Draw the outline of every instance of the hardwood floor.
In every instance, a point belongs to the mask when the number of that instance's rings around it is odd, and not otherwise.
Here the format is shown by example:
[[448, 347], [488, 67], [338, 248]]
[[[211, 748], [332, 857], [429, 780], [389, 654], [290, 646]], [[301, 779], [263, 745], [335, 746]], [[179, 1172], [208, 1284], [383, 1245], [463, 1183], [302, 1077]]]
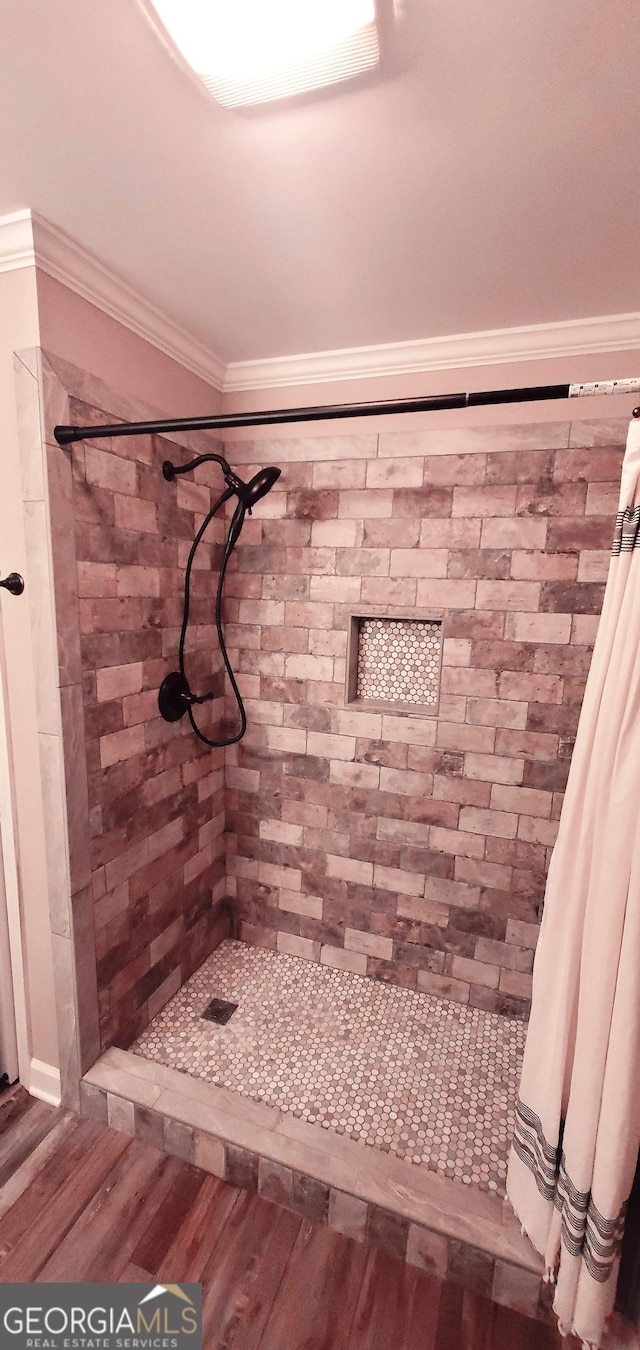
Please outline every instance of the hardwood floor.
[[19, 1087], [0, 1097], [0, 1281], [201, 1281], [203, 1290], [204, 1345], [207, 1350], [577, 1350], [578, 1341], [561, 1339], [554, 1330], [400, 1262], [383, 1251], [364, 1246], [276, 1206], [250, 1192], [231, 1187], [199, 1169], [116, 1132], [32, 1099]]

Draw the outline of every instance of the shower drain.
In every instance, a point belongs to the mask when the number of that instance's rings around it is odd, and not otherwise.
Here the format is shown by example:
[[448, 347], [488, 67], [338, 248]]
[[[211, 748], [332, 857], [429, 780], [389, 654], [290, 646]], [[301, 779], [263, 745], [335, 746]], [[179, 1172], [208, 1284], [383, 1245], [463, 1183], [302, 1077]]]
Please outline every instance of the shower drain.
[[226, 1025], [239, 1005], [222, 999], [214, 998], [205, 1008], [201, 1015], [202, 1018], [220, 1025]]

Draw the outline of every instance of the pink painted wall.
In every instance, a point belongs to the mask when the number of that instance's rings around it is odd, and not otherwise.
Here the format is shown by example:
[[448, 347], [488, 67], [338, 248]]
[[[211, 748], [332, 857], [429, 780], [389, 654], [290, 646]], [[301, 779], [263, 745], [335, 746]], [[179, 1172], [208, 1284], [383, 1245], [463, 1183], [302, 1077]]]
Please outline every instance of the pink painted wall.
[[93, 374], [115, 389], [156, 406], [159, 412], [177, 416], [199, 415], [220, 410], [221, 396], [212, 386], [126, 327], [39, 269], [37, 275], [37, 291], [40, 343], [43, 348]]
[[[373, 379], [361, 378], [271, 389], [225, 393], [223, 410], [227, 412], [403, 398], [463, 391], [473, 391], [619, 378], [640, 377], [640, 349], [626, 351], [598, 353], [464, 368], [430, 371], [418, 374], [384, 376]], [[596, 398], [569, 403], [561, 401], [481, 407], [468, 410], [445, 411], [339, 422], [309, 423], [284, 429], [287, 435], [335, 435], [420, 429], [547, 422], [575, 417], [604, 418], [629, 416], [638, 398], [617, 396]], [[255, 440], [283, 436], [283, 428], [263, 428], [250, 433]], [[227, 441], [247, 439], [247, 430], [226, 432]]]

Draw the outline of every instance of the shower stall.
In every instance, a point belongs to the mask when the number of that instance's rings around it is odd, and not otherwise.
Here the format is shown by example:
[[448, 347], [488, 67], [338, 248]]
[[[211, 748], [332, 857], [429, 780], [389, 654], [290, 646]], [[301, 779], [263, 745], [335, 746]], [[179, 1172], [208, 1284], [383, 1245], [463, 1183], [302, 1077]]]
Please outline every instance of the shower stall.
[[606, 577], [626, 418], [412, 429], [305, 432], [291, 422], [576, 395], [581, 385], [373, 405], [158, 423], [142, 407], [136, 425], [117, 395], [50, 359], [46, 459], [52, 535], [69, 857], [70, 918], [59, 934], [67, 1102], [226, 1178], [531, 1315], [547, 1315], [541, 1262], [506, 1206], [504, 1184], [542, 899]]

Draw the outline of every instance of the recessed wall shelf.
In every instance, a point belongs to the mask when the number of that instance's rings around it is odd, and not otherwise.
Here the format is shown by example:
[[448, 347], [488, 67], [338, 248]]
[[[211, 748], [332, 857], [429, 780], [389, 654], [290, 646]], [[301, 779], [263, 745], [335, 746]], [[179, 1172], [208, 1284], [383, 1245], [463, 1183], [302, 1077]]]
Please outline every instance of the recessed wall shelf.
[[369, 710], [380, 709], [389, 712], [408, 712], [420, 716], [438, 714], [442, 658], [443, 618], [431, 612], [400, 610], [393, 612], [374, 611], [350, 616], [347, 669], [346, 702]]

